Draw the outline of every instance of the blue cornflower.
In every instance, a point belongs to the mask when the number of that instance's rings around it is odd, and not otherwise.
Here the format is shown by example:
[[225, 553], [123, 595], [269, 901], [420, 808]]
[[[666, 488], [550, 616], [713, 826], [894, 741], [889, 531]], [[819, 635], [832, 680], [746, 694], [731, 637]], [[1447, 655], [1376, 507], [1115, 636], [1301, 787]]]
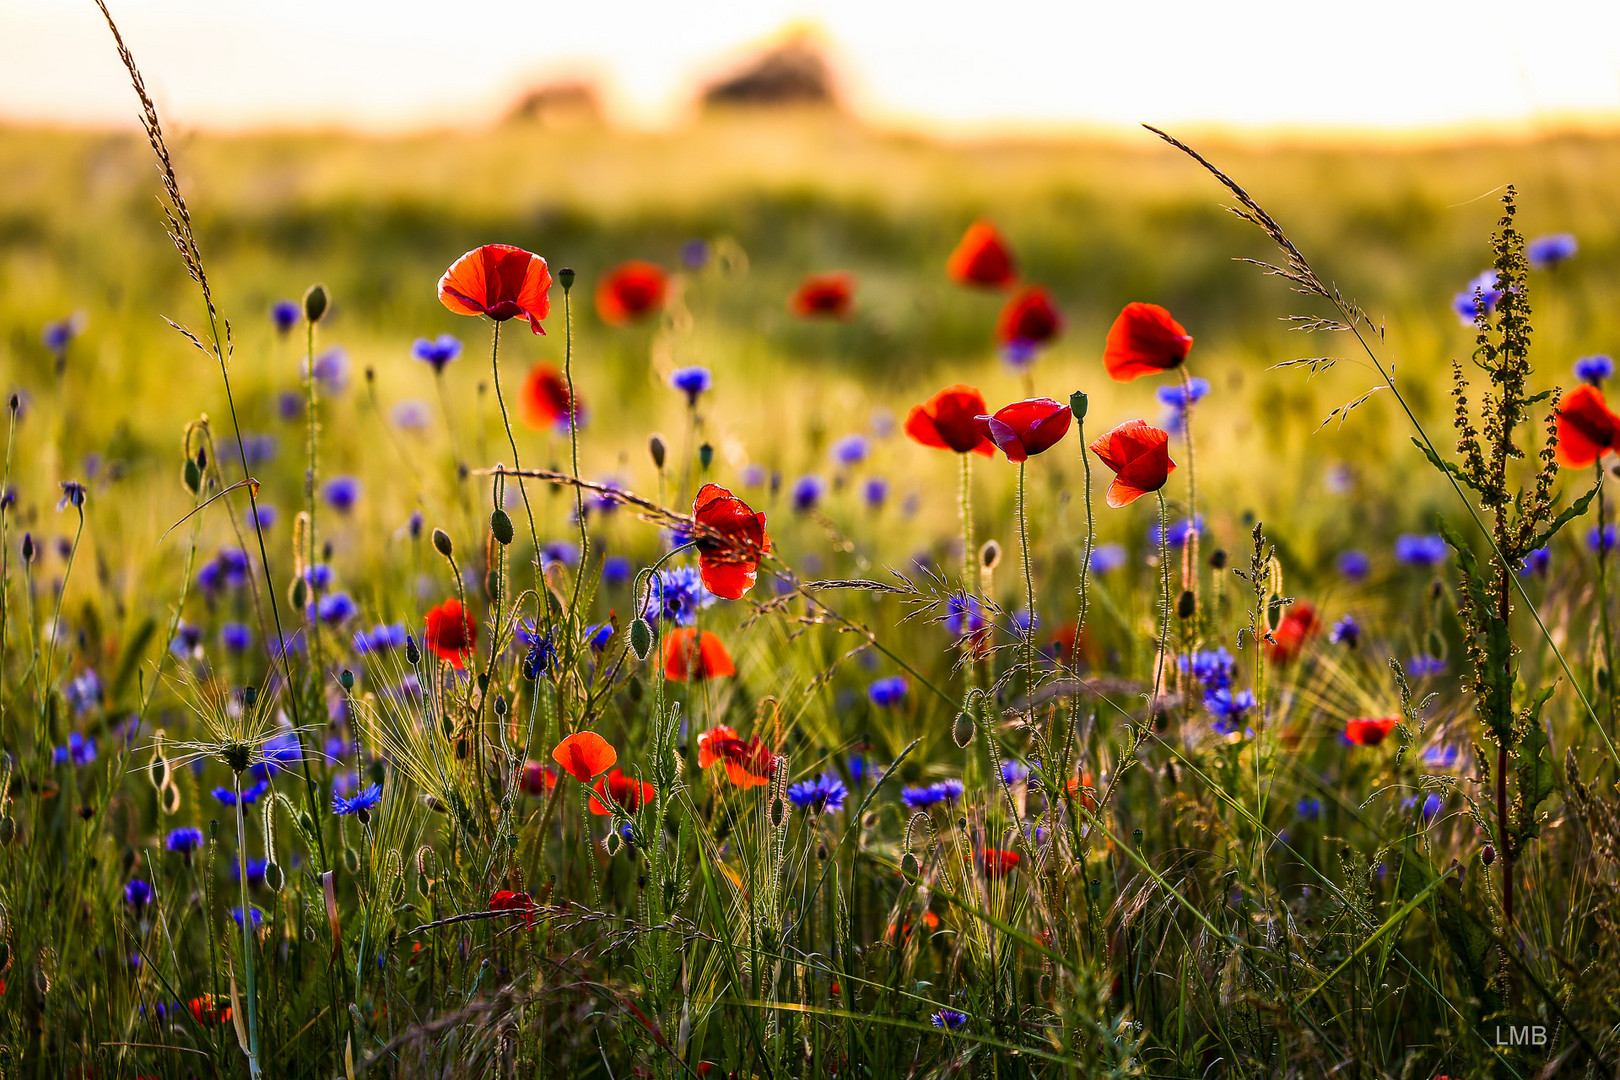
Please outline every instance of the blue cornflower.
[[1482, 300], [1486, 314], [1493, 312], [1503, 293], [1498, 284], [1495, 270], [1486, 270], [1469, 282], [1465, 290], [1454, 297], [1453, 307], [1465, 325], [1473, 325], [1478, 304]]
[[[256, 932], [261, 928], [263, 919], [263, 910], [255, 905], [249, 905], [248, 912], [252, 930]], [[240, 928], [243, 924], [243, 909], [239, 906], [230, 908], [230, 913], [233, 920]]]
[[266, 464], [274, 458], [278, 448], [277, 440], [272, 434], [244, 434], [236, 445], [228, 448], [223, 448], [227, 462], [236, 457], [245, 458], [250, 469]]
[[566, 541], [557, 540], [542, 543], [540, 554], [543, 567], [555, 564], [560, 564], [566, 566], [574, 566], [579, 560], [579, 550], [577, 545]]
[[1620, 535], [1620, 528], [1613, 523], [1608, 523], [1601, 526], [1593, 526], [1589, 531], [1587, 537], [1587, 545], [1591, 550], [1605, 554], [1613, 550]]
[[931, 1015], [930, 1020], [934, 1027], [944, 1030], [951, 1031], [959, 1030], [966, 1025], [968, 1018], [964, 1013], [946, 1008], [942, 1008]]
[[168, 835], [165, 841], [165, 847], [169, 852], [189, 853], [200, 847], [205, 839], [201, 830], [193, 827], [183, 827], [172, 830]]
[[[263, 883], [268, 864], [267, 860], [248, 858], [247, 863], [247, 875], [249, 885], [256, 886]], [[234, 859], [230, 864], [230, 870], [233, 881], [240, 882], [242, 873], [241, 867]]]
[[1189, 404], [1196, 404], [1209, 394], [1211, 386], [1207, 379], [1192, 377], [1186, 387], [1174, 384], [1159, 387], [1156, 391], [1156, 397], [1162, 404], [1177, 410], [1185, 410]]
[[1212, 650], [1200, 650], [1179, 659], [1182, 670], [1190, 672], [1204, 688], [1211, 690], [1229, 688], [1235, 668], [1235, 660], [1223, 646]]
[[712, 388], [712, 374], [705, 366], [690, 366], [677, 369], [670, 374], [670, 386], [685, 394], [690, 407], [695, 407], [700, 396]]
[[278, 510], [272, 505], [262, 504], [254, 508], [250, 508], [245, 517], [245, 523], [249, 529], [257, 528], [263, 530], [267, 530], [273, 527], [278, 517]]
[[1013, 371], [1025, 371], [1039, 356], [1039, 347], [1037, 343], [1024, 339], [1015, 339], [1002, 344], [1000, 351], [1001, 360]]
[[1459, 750], [1455, 745], [1443, 744], [1437, 744], [1423, 751], [1422, 760], [1425, 765], [1432, 769], [1449, 769], [1455, 764], [1459, 756]]
[[1410, 658], [1405, 666], [1405, 672], [1409, 677], [1421, 679], [1440, 675], [1446, 672], [1447, 665], [1444, 659], [1426, 654], [1419, 654]]
[[[1168, 535], [1168, 544], [1173, 547], [1179, 547], [1185, 544], [1195, 533], [1201, 536], [1205, 530], [1201, 515], [1182, 519], [1170, 525]], [[1156, 550], [1161, 544], [1161, 526], [1156, 523], [1149, 529], [1149, 541]]]
[[888, 481], [880, 477], [871, 477], [866, 480], [862, 490], [863, 498], [869, 508], [876, 510], [881, 508], [886, 501], [889, 489]]
[[1003, 781], [1009, 785], [1020, 783], [1029, 777], [1029, 770], [1024, 764], [1016, 760], [1009, 759], [1001, 761], [1000, 774]]
[[330, 586], [335, 576], [332, 567], [326, 563], [316, 563], [304, 568], [304, 579], [316, 593], [320, 593]]
[[[356, 651], [361, 653], [386, 651], [405, 648], [409, 635], [403, 623], [378, 624], [368, 633], [356, 633], [355, 638]], [[363, 635], [365, 639], [365, 648], [360, 648], [360, 640]]]
[[64, 510], [70, 505], [77, 509], [83, 506], [87, 492], [85, 485], [74, 480], [60, 482], [62, 496], [58, 503], [56, 508], [59, 512]]
[[240, 549], [226, 547], [218, 550], [215, 560], [216, 588], [219, 583], [232, 587], [239, 588], [247, 584], [250, 566], [246, 553]]
[[690, 566], [679, 566], [658, 571], [650, 580], [647, 599], [642, 615], [650, 621], [670, 621], [679, 626], [690, 626], [695, 623], [697, 612], [712, 605], [717, 599], [703, 584], [699, 570]]
[[868, 697], [873, 704], [881, 708], [891, 708], [897, 706], [907, 695], [909, 688], [907, 680], [901, 674], [877, 680], [870, 684], [868, 691]]
[[86, 668], [68, 683], [64, 690], [64, 696], [76, 715], [81, 716], [95, 709], [103, 702], [103, 687], [98, 675], [93, 668]]
[[1429, 567], [1445, 562], [1448, 556], [1448, 547], [1441, 536], [1432, 534], [1401, 534], [1395, 541], [1394, 552], [1398, 561], [1408, 565]]
[[1526, 255], [1531, 267], [1538, 269], [1553, 269], [1574, 256], [1578, 249], [1576, 238], [1570, 233], [1554, 233], [1535, 238], [1526, 245]]
[[340, 735], [332, 735], [326, 741], [324, 748], [324, 754], [328, 762], [340, 762], [346, 755], [350, 748], [351, 743]]
[[960, 779], [946, 779], [938, 782], [932, 786], [938, 793], [942, 801], [948, 805], [956, 802], [964, 794], [965, 786]]
[[405, 431], [417, 431], [424, 430], [429, 426], [430, 420], [428, 406], [423, 402], [412, 400], [398, 402], [392, 411], [392, 417], [396, 426]]
[[846, 767], [851, 779], [859, 783], [865, 780], [869, 770], [866, 760], [861, 754], [853, 754], [847, 759]]
[[95, 739], [75, 731], [69, 733], [67, 745], [57, 747], [54, 752], [54, 761], [59, 764], [71, 762], [75, 767], [81, 767], [97, 759], [97, 752]]
[[1322, 805], [1320, 799], [1313, 797], [1304, 797], [1299, 800], [1296, 808], [1298, 816], [1303, 820], [1316, 821], [1321, 817]]
[[1211, 728], [1218, 734], [1226, 735], [1235, 731], [1242, 718], [1257, 702], [1251, 690], [1233, 691], [1229, 686], [1207, 691], [1204, 701], [1205, 708], [1212, 714]]
[[831, 772], [825, 772], [813, 780], [801, 781], [790, 786], [787, 792], [788, 798], [796, 805], [806, 809], [813, 814], [836, 811], [842, 808], [848, 793], [844, 782]]
[[794, 483], [791, 494], [794, 508], [801, 512], [811, 510], [818, 504], [824, 493], [826, 485], [820, 476], [812, 474], [801, 477]]
[[550, 671], [558, 659], [556, 647], [549, 636], [536, 635], [531, 642], [523, 660], [524, 674], [531, 680]]
[[710, 257], [710, 245], [705, 239], [695, 238], [684, 242], [681, 246], [679, 252], [679, 258], [682, 266], [689, 270], [695, 271], [703, 269]]
[[1365, 553], [1357, 549], [1349, 549], [1340, 553], [1336, 560], [1336, 568], [1340, 575], [1350, 581], [1355, 582], [1363, 580], [1369, 573], [1371, 569], [1371, 561]]
[[407, 521], [406, 527], [406, 532], [412, 540], [418, 540], [421, 535], [424, 524], [424, 515], [419, 511], [413, 511]]
[[66, 318], [48, 323], [43, 330], [41, 337], [42, 343], [56, 356], [61, 357], [74, 337], [81, 333], [86, 321], [85, 316], [80, 312]]
[[1330, 633], [1330, 641], [1336, 644], [1342, 644], [1354, 649], [1358, 644], [1361, 632], [1359, 624], [1353, 616], [1347, 614], [1335, 623]]
[[292, 300], [283, 299], [274, 302], [270, 308], [270, 318], [277, 333], [283, 335], [289, 333], [298, 322], [302, 315], [301, 305]]
[[1521, 575], [1545, 575], [1550, 567], [1551, 552], [1549, 547], [1544, 546], [1528, 553], [1521, 562], [1521, 566], [1519, 571]]
[[908, 807], [912, 809], [925, 809], [944, 801], [944, 795], [937, 784], [901, 788], [901, 801]]
[[266, 780], [277, 772], [279, 768], [288, 766], [301, 760], [302, 750], [298, 736], [290, 730], [283, 730], [266, 741], [261, 749], [261, 753], [265, 760], [252, 766], [252, 774], [260, 781]]
[[318, 619], [329, 625], [338, 625], [358, 615], [358, 606], [347, 593], [339, 592], [320, 597], [315, 606]]
[[334, 795], [332, 803], [332, 813], [342, 816], [359, 814], [363, 812], [368, 813], [380, 802], [382, 795], [382, 786], [376, 782], [362, 788], [353, 796], [345, 798]]
[[127, 882], [124, 888], [124, 900], [130, 906], [138, 910], [142, 909], [154, 899], [155, 894], [151, 885], [141, 879], [135, 878]]
[[947, 602], [947, 614], [944, 620], [944, 625], [948, 632], [958, 638], [970, 633], [975, 633], [984, 628], [986, 624], [979, 599], [975, 596], [953, 595]]
[[462, 344], [457, 338], [449, 334], [442, 334], [433, 339], [419, 338], [413, 344], [412, 353], [415, 358], [430, 365], [436, 374], [440, 374], [448, 364], [458, 358], [462, 350]]
[[1093, 574], [1105, 575], [1127, 563], [1128, 556], [1124, 546], [1117, 544], [1103, 544], [1095, 547], [1091, 553], [1090, 569]]
[[[1437, 793], [1431, 793], [1422, 800], [1419, 812], [1422, 822], [1426, 825], [1431, 822], [1444, 806], [1444, 799]], [[1415, 797], [1409, 802], [1416, 803]]]
[[352, 476], [338, 476], [323, 484], [322, 492], [324, 500], [340, 513], [347, 513], [353, 509], [361, 494], [361, 485], [359, 480]]
[[239, 654], [244, 652], [250, 647], [252, 639], [251, 629], [247, 625], [237, 622], [226, 622], [220, 628], [220, 638], [223, 648], [230, 653]]
[[296, 391], [288, 390], [280, 393], [277, 398], [277, 411], [280, 418], [285, 421], [293, 421], [302, 416], [304, 407], [304, 395]]
[[856, 433], [847, 435], [837, 440], [831, 448], [831, 457], [836, 464], [846, 467], [854, 466], [865, 460], [869, 453], [870, 444], [865, 435]]
[[350, 365], [346, 351], [336, 347], [326, 351], [315, 359], [313, 371], [315, 378], [328, 393], [337, 394], [347, 387]]
[[750, 464], [745, 466], [740, 470], [739, 479], [741, 486], [748, 488], [757, 488], [763, 486], [767, 478], [766, 471], [763, 466], [756, 464]]
[[175, 655], [183, 657], [191, 653], [200, 645], [202, 638], [202, 631], [200, 627], [182, 621], [177, 627], [176, 638], [171, 642], [170, 649]]
[[604, 651], [613, 635], [614, 629], [610, 623], [604, 623], [587, 627], [582, 638], [592, 651], [600, 653]]
[[[268, 781], [260, 780], [241, 791], [241, 803], [244, 806], [252, 805], [269, 789]], [[215, 787], [210, 794], [225, 807], [229, 808], [237, 805], [237, 795], [232, 789], [221, 787]]]
[[1580, 358], [1575, 362], [1574, 373], [1579, 380], [1599, 386], [1613, 374], [1614, 366], [1610, 356], [1600, 354]]

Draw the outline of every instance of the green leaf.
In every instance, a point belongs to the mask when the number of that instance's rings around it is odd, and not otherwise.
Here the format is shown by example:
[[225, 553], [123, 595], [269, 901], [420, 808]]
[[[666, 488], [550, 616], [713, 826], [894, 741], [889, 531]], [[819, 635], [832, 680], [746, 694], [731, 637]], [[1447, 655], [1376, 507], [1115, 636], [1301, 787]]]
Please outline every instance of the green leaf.
[[1426, 444], [1414, 436], [1411, 441], [1424, 455], [1431, 465], [1443, 473], [1449, 474], [1459, 482], [1476, 491], [1482, 490], [1458, 465], [1444, 461]]
[[1553, 687], [1546, 687], [1537, 691], [1525, 715], [1526, 722], [1518, 744], [1515, 770], [1518, 786], [1517, 819], [1514, 832], [1519, 843], [1539, 835], [1538, 807], [1555, 789], [1555, 776], [1552, 764], [1547, 757], [1548, 741], [1540, 720], [1542, 708], [1553, 693]]
[[1585, 515], [1589, 506], [1601, 488], [1601, 483], [1593, 485], [1592, 489], [1568, 507], [1543, 531], [1531, 542], [1529, 549], [1533, 550], [1546, 546], [1555, 535], [1568, 523]]

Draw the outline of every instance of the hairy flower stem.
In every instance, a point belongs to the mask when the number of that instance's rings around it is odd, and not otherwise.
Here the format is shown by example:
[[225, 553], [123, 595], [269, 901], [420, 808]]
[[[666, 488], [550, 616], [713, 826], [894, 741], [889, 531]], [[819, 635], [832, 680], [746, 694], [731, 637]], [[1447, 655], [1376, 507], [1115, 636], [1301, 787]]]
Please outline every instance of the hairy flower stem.
[[[498, 359], [501, 322], [492, 320], [493, 329], [491, 351], [492, 380], [505, 431], [513, 457], [513, 470], [521, 470], [519, 455], [507, 407], [504, 401], [499, 374]], [[537, 592], [542, 591], [540, 546], [538, 542], [538, 533], [530, 501], [523, 479], [519, 476], [517, 481], [527, 517], [533, 548], [533, 562]]]
[[306, 564], [309, 568], [310, 614], [306, 619], [309, 634], [311, 654], [316, 673], [317, 685], [321, 683], [324, 666], [321, 648], [320, 625], [314, 568], [319, 562], [316, 532], [318, 441], [318, 405], [314, 355], [315, 322], [306, 319], [306, 357], [305, 368], [307, 451], [306, 487], [308, 552]]
[[567, 617], [570, 668], [579, 647], [580, 628], [584, 621], [578, 613], [580, 590], [588, 562], [588, 533], [583, 491], [580, 485], [578, 422], [580, 412], [572, 374], [572, 335], [570, 289], [564, 289], [565, 354], [564, 375], [568, 394], [567, 411], [571, 458], [571, 476], [575, 482], [576, 510], [580, 540], [579, 555]]
[[1598, 540], [1596, 556], [1597, 578], [1597, 596], [1603, 645], [1603, 667], [1608, 683], [1607, 689], [1609, 724], [1611, 730], [1616, 727], [1616, 698], [1615, 675], [1613, 665], [1614, 649], [1606, 581], [1606, 565], [1609, 546], [1606, 530], [1606, 512], [1603, 486], [1605, 481], [1601, 459], [1594, 465], [1597, 485], [1597, 531]]
[[1078, 648], [1081, 634], [1085, 626], [1089, 604], [1089, 576], [1091, 560], [1095, 545], [1095, 523], [1092, 496], [1091, 469], [1084, 432], [1083, 419], [1077, 419], [1077, 434], [1081, 448], [1081, 458], [1084, 476], [1083, 495], [1086, 519], [1086, 537], [1079, 578], [1075, 644], [1068, 659], [1071, 667], [1076, 663], [1074, 653]]
[[1019, 462], [1017, 515], [1019, 527], [1023, 574], [1029, 623], [1025, 637], [1025, 650], [1026, 677], [1025, 692], [1030, 701], [1030, 713], [1028, 722], [1034, 730], [1034, 694], [1036, 679], [1035, 650], [1036, 619], [1032, 570], [1032, 559], [1028, 531], [1027, 490], [1026, 479], [1027, 461]]
[[1183, 391], [1182, 423], [1185, 442], [1188, 483], [1188, 514], [1191, 526], [1183, 547], [1184, 556], [1182, 576], [1184, 589], [1194, 593], [1194, 610], [1197, 610], [1200, 529], [1198, 525], [1195, 455], [1192, 421], [1194, 407], [1190, 375], [1184, 363], [1180, 369]]
[[251, 1076], [255, 1078], [261, 1075], [258, 1059], [259, 1042], [256, 994], [252, 908], [249, 901], [244, 810], [242, 801], [240, 772], [233, 774], [236, 797], [235, 805], [238, 846], [237, 854], [241, 891], [241, 921], [246, 987], [246, 1001], [247, 1023], [249, 1035], [247, 1053]]
[[1158, 651], [1155, 666], [1155, 674], [1150, 708], [1156, 708], [1163, 689], [1164, 666], [1169, 646], [1169, 623], [1172, 611], [1169, 557], [1168, 509], [1162, 487], [1157, 493], [1159, 515], [1161, 588], [1159, 633], [1157, 639]]
[[969, 695], [978, 685], [978, 675], [974, 652], [975, 645], [971, 601], [978, 591], [976, 584], [976, 556], [973, 543], [974, 537], [971, 494], [971, 456], [962, 452], [959, 503], [962, 533], [964, 575], [963, 588], [963, 624], [967, 637], [967, 654], [965, 662], [967, 684]]
[[60, 619], [63, 602], [81, 540], [85, 521], [83, 508], [81, 504], [76, 506], [78, 521], [72, 545], [69, 552], [60, 585], [57, 591], [55, 606], [51, 624], [51, 635], [47, 647], [44, 674], [44, 686], [47, 693], [51, 687], [52, 671], [56, 642], [60, 634]]

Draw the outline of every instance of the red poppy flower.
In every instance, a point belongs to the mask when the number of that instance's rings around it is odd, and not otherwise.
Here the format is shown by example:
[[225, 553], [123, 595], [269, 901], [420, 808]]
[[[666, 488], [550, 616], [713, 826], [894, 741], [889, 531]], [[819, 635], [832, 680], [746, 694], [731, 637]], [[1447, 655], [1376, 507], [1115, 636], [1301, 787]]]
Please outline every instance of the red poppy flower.
[[1561, 399], [1557, 412], [1557, 459], [1561, 465], [1572, 468], [1590, 467], [1606, 454], [1616, 449], [1616, 441], [1620, 434], [1620, 418], [1607, 407], [1602, 391], [1593, 385], [1584, 383]]
[[1370, 747], [1381, 744], [1398, 723], [1398, 718], [1360, 718], [1347, 720], [1344, 734], [1347, 740], [1356, 745]]
[[947, 274], [957, 284], [973, 287], [1001, 288], [1013, 283], [1017, 276], [1014, 258], [1010, 249], [994, 225], [982, 219], [971, 225], [947, 261]]
[[584, 731], [565, 737], [552, 752], [553, 759], [567, 772], [583, 783], [590, 783], [592, 779], [608, 770], [617, 760], [616, 750], [603, 738], [594, 732]]
[[986, 848], [981, 855], [979, 861], [985, 875], [990, 878], [1003, 878], [1009, 875], [1019, 864], [1021, 860], [1019, 854], [994, 848]]
[[507, 245], [489, 244], [468, 252], [455, 261], [440, 279], [437, 292], [441, 301], [452, 312], [465, 315], [486, 315], [499, 322], [521, 315], [527, 318], [534, 334], [544, 334], [541, 322], [549, 313], [549, 290], [552, 280], [544, 258], [522, 249]]
[[547, 364], [538, 364], [529, 370], [520, 389], [518, 403], [519, 415], [524, 424], [532, 430], [541, 431], [549, 430], [570, 415], [570, 397], [567, 383], [562, 373]]
[[662, 310], [667, 292], [667, 274], [660, 266], [646, 261], [633, 260], [624, 263], [610, 271], [599, 283], [595, 297], [598, 314], [607, 324], [622, 326]]
[[1092, 773], [1085, 770], [1079, 777], [1070, 778], [1067, 782], [1067, 789], [1070, 794], [1078, 796], [1082, 806], [1086, 809], [1094, 811], [1097, 807], [1097, 794]]
[[723, 763], [728, 777], [734, 785], [745, 789], [766, 784], [774, 773], [775, 756], [757, 735], [746, 741], [739, 738], [733, 728], [721, 725], [703, 733], [699, 738], [699, 767], [704, 770], [717, 763]]
[[532, 926], [534, 921], [535, 905], [528, 892], [518, 892], [503, 889], [491, 894], [487, 910], [494, 911], [509, 911], [522, 918], [525, 926]]
[[1132, 302], [1125, 307], [1110, 328], [1105, 344], [1104, 365], [1110, 376], [1117, 381], [1128, 382], [1144, 375], [1152, 375], [1178, 366], [1184, 362], [1193, 340], [1164, 307], [1148, 303]]
[[738, 600], [755, 585], [760, 557], [771, 550], [771, 542], [766, 530], [766, 514], [755, 512], [727, 489], [713, 483], [702, 486], [694, 500], [693, 517], [704, 530], [695, 536], [694, 541], [699, 553], [700, 574], [705, 587], [717, 596], [728, 599]]
[[1071, 409], [1051, 398], [1030, 398], [1005, 406], [993, 415], [976, 417], [980, 431], [997, 445], [1011, 462], [1021, 462], [1056, 445], [1069, 429], [1072, 419]]
[[538, 796], [543, 795], [555, 787], [558, 781], [558, 774], [556, 770], [537, 761], [530, 760], [525, 762], [519, 781], [521, 789], [529, 795]]
[[228, 1021], [231, 1016], [230, 1006], [221, 1007], [212, 994], [191, 998], [186, 1007], [198, 1024], [205, 1026], [211, 1026]]
[[850, 274], [843, 272], [807, 275], [789, 300], [790, 311], [802, 318], [827, 317], [844, 320], [852, 314], [856, 279]]
[[657, 790], [652, 784], [639, 781], [619, 770], [615, 769], [597, 781], [593, 788], [594, 793], [589, 800], [588, 808], [592, 814], [604, 816], [614, 812], [605, 800], [609, 798], [625, 811], [633, 813], [657, 797]]
[[451, 598], [427, 612], [425, 642], [428, 649], [458, 670], [464, 669], [466, 659], [472, 652], [476, 642], [476, 626], [465, 612], [459, 599]]
[[1147, 493], [1161, 489], [1176, 466], [1168, 452], [1169, 434], [1138, 419], [1122, 424], [1093, 441], [1089, 447], [1116, 475], [1107, 492], [1106, 501], [1111, 508], [1122, 508]]
[[737, 669], [720, 639], [712, 633], [691, 628], [681, 628], [670, 632], [664, 639], [664, 656], [665, 678], [678, 682], [697, 681], [734, 675]]
[[912, 407], [905, 421], [904, 430], [912, 440], [926, 447], [947, 449], [960, 453], [973, 452], [992, 457], [996, 448], [979, 426], [977, 417], [987, 411], [985, 400], [977, 388], [964, 384], [956, 384], [942, 389], [926, 402]]
[[[908, 921], [898, 924], [891, 922], [888, 926], [885, 933], [885, 940], [890, 941], [895, 940], [897, 932], [901, 939], [909, 939], [912, 933], [913, 927], [912, 923]], [[923, 926], [931, 932], [937, 929], [941, 923], [939, 918], [933, 911], [925, 911], [922, 920]]]
[[1029, 286], [1014, 294], [1003, 307], [996, 329], [997, 340], [1003, 344], [1019, 342], [1035, 345], [1043, 344], [1059, 336], [1063, 327], [1063, 318], [1043, 287]]
[[1320, 629], [1321, 620], [1313, 605], [1306, 601], [1296, 601], [1288, 607], [1275, 631], [1271, 634], [1270, 653], [1272, 660], [1285, 664], [1299, 654], [1307, 640], [1315, 635]]

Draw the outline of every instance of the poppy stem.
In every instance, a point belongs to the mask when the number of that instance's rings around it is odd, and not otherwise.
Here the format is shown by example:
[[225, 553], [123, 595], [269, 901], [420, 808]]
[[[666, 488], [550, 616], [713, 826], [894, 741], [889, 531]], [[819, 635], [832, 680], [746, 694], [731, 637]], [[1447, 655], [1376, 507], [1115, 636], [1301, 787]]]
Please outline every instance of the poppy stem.
[[1200, 524], [1197, 513], [1195, 456], [1192, 420], [1194, 406], [1191, 377], [1184, 363], [1180, 368], [1183, 391], [1182, 425], [1186, 449], [1188, 485], [1188, 514], [1191, 526], [1184, 545], [1183, 588], [1194, 593], [1195, 609], [1198, 586]]
[[[0, 676], [5, 670], [6, 639], [9, 626], [9, 551], [7, 507], [4, 502], [6, 495], [10, 490], [10, 481], [17, 411], [14, 406], [9, 411], [8, 437], [4, 478], [0, 483]], [[5, 710], [0, 709], [0, 755], [7, 754], [4, 736]]]
[[1029, 539], [1027, 516], [1026, 460], [1019, 463], [1017, 512], [1021, 549], [1023, 575], [1025, 587], [1028, 622], [1024, 643], [1025, 647], [1026, 681], [1025, 692], [1030, 701], [1030, 726], [1033, 731], [1035, 704], [1033, 698], [1036, 680], [1035, 649], [1036, 619], [1032, 570], [1032, 558]]
[[1088, 591], [1091, 560], [1095, 545], [1095, 522], [1092, 495], [1091, 469], [1084, 432], [1083, 417], [1076, 420], [1084, 478], [1083, 492], [1086, 520], [1086, 537], [1080, 572], [1075, 642], [1070, 648], [1069, 665], [1075, 667], [1077, 651], [1088, 613], [1089, 599]]
[[1594, 466], [1597, 485], [1597, 597], [1600, 613], [1600, 623], [1603, 640], [1603, 666], [1608, 680], [1609, 726], [1615, 729], [1616, 711], [1613, 660], [1613, 641], [1606, 581], [1606, 566], [1609, 544], [1606, 529], [1606, 514], [1604, 492], [1604, 473], [1601, 456]]
[[1150, 709], [1156, 708], [1163, 689], [1164, 666], [1169, 644], [1169, 622], [1172, 608], [1170, 594], [1169, 539], [1168, 508], [1162, 487], [1156, 493], [1159, 509], [1159, 536], [1161, 583], [1160, 612], [1160, 627], [1157, 641], [1158, 651], [1155, 666], [1155, 674]]
[[233, 778], [236, 795], [235, 804], [238, 848], [237, 854], [241, 891], [241, 924], [243, 939], [243, 954], [246, 984], [246, 1002], [248, 1037], [247, 1054], [251, 1076], [256, 1080], [261, 1074], [258, 1058], [258, 1032], [254, 954], [253, 909], [249, 903], [245, 826], [240, 773], [235, 771]]
[[[498, 352], [501, 322], [492, 320], [493, 328], [491, 354], [492, 380], [505, 431], [512, 454], [514, 470], [521, 470], [515, 438], [501, 388], [498, 365]], [[521, 474], [517, 479], [530, 530], [537, 592], [543, 597], [541, 578], [541, 560], [537, 529], [530, 502]]]
[[305, 370], [306, 408], [306, 442], [307, 464], [305, 482], [306, 486], [309, 590], [311, 614], [304, 616], [309, 636], [310, 654], [315, 666], [318, 683], [324, 667], [320, 644], [317, 575], [315, 568], [319, 561], [316, 528], [318, 437], [317, 392], [313, 349], [315, 337], [315, 321], [306, 319], [306, 357]]
[[588, 535], [583, 490], [580, 485], [578, 425], [580, 410], [572, 376], [572, 346], [571, 291], [564, 289], [565, 350], [564, 375], [568, 393], [567, 414], [571, 459], [570, 467], [576, 498], [576, 515], [580, 535], [579, 556], [568, 614], [569, 626], [569, 660], [571, 665], [578, 648], [578, 626], [584, 623], [578, 612], [580, 590], [588, 560]]
[[968, 642], [965, 666], [969, 693], [977, 687], [977, 672], [975, 653], [976, 643], [973, 616], [972, 600], [978, 591], [975, 586], [975, 573], [976, 557], [973, 544], [974, 537], [971, 495], [971, 454], [961, 452], [961, 476], [959, 505], [964, 553], [963, 625]]

